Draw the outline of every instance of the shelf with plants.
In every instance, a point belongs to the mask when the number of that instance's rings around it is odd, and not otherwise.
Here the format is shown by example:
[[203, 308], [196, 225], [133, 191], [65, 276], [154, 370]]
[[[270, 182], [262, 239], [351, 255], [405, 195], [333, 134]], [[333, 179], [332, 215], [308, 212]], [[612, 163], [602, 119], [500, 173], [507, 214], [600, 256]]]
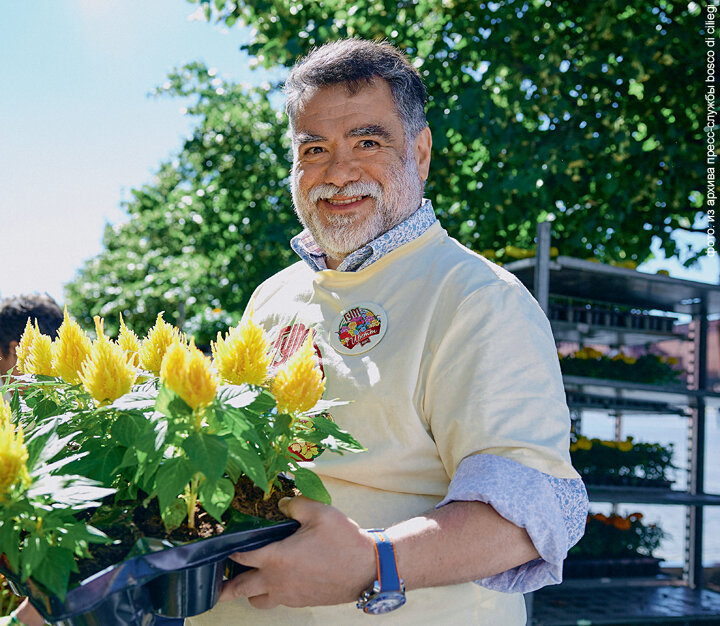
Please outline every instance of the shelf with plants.
[[556, 339], [562, 341], [632, 346], [641, 345], [662, 340], [687, 338], [686, 333], [678, 330], [678, 317], [673, 315], [661, 315], [656, 311], [650, 311], [628, 306], [619, 306], [601, 302], [591, 302], [558, 296], [550, 298], [548, 315]]
[[[574, 549], [567, 563], [585, 559], [580, 571], [593, 598], [585, 597], [576, 605], [578, 578], [535, 594], [538, 607], [530, 623], [576, 623], [577, 619], [601, 620], [602, 611], [614, 602], [613, 623], [620, 623], [633, 612], [625, 602], [610, 597], [617, 590], [600, 591], [599, 580], [619, 579], [623, 589], [682, 587], [674, 609], [664, 616], [682, 619], [704, 615], [709, 605], [720, 605], [720, 595], [704, 589], [702, 563], [703, 506], [720, 505], [720, 495], [704, 493], [704, 442], [706, 406], [720, 405], [720, 393], [707, 387], [707, 352], [708, 316], [720, 314], [720, 286], [643, 273], [628, 267], [617, 267], [550, 253], [550, 224], [539, 224], [537, 253], [505, 264], [533, 293], [550, 320], [559, 349], [565, 389], [574, 424], [573, 463], [585, 480], [592, 505], [586, 535]], [[664, 575], [652, 553], [658, 547], [648, 544], [628, 555], [612, 552], [618, 541], [645, 534], [659, 542], [663, 529], [646, 529], [637, 514], [620, 517], [618, 505], [623, 503], [681, 505], [686, 513], [685, 555], [682, 579]], [[689, 434], [688, 485], [686, 492], [673, 489], [672, 450], [652, 443], [641, 443], [623, 437], [622, 426], [625, 415], [678, 416], [687, 421]], [[594, 419], [602, 413], [615, 419], [615, 440], [590, 439], [582, 436], [582, 419]], [[693, 356], [690, 362], [678, 363], [664, 351], [668, 341]], [[600, 515], [594, 503], [611, 504], [611, 515]], [[622, 568], [621, 564], [626, 561], [646, 560], [645, 566]], [[546, 622], [554, 605], [568, 608]], [[601, 560], [609, 573], [594, 568]], [[681, 315], [692, 320], [687, 326]]]

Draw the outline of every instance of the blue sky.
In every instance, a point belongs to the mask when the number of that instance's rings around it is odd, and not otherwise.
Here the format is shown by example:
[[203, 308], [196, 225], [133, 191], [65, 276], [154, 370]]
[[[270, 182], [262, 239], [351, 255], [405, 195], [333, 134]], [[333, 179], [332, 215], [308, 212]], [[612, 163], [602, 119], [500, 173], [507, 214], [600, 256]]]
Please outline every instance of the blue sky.
[[248, 57], [238, 51], [249, 31], [235, 27], [231, 30], [188, 18], [197, 7], [181, 0], [66, 0], [62, 2], [23, 1], [3, 3], [0, 19], [0, 75], [3, 93], [0, 103], [0, 297], [28, 291], [48, 292], [62, 303], [62, 285], [73, 277], [83, 261], [99, 253], [105, 222], [116, 223], [125, 218], [119, 203], [133, 188], [150, 181], [157, 165], [180, 147], [193, 122], [181, 113], [184, 102], [178, 99], [147, 97], [172, 68], [197, 59], [217, 68], [219, 76], [260, 84], [268, 75], [248, 70]]
[[[248, 37], [248, 29], [227, 29], [198, 20], [187, 20], [197, 7], [182, 0], [67, 0], [61, 2], [4, 1], [0, 18], [0, 83], [3, 89], [0, 111], [0, 297], [29, 291], [47, 292], [63, 303], [62, 284], [72, 279], [82, 262], [100, 252], [104, 224], [122, 221], [121, 199], [129, 197], [129, 190], [150, 181], [157, 166], [179, 148], [193, 121], [181, 114], [182, 100], [147, 97], [172, 68], [197, 59], [217, 69], [220, 76], [256, 84], [268, 78], [266, 74], [248, 69], [248, 58], [237, 49]], [[678, 264], [662, 260], [648, 265], [649, 272], [664, 267], [676, 276], [718, 282], [718, 259], [706, 260], [698, 270], [682, 270]]]

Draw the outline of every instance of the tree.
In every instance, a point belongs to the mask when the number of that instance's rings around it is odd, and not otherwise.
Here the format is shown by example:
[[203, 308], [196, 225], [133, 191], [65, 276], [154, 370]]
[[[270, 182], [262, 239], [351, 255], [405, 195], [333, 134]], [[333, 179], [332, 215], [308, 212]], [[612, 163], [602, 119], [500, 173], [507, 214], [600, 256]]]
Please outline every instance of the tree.
[[[563, 2], [548, 0], [509, 0], [494, 2], [471, 0], [329, 0], [319, 3], [284, 0], [258, 2], [193, 0], [205, 6], [207, 18], [252, 25], [254, 39], [244, 48], [266, 67], [289, 65], [313, 46], [340, 37], [386, 38], [423, 61], [419, 66], [431, 94], [427, 112], [434, 139], [433, 163], [428, 191], [444, 224], [452, 234], [471, 247], [498, 250], [508, 243], [531, 247], [537, 220], [554, 219], [554, 234], [561, 253], [606, 261], [631, 259], [640, 262], [649, 257], [652, 236], [659, 237], [667, 257], [682, 253], [670, 235], [675, 229], [692, 230], [703, 203], [704, 186], [702, 17], [699, 4], [666, 0]], [[688, 264], [705, 251], [685, 251]]]
[[288, 147], [283, 119], [270, 102], [271, 89], [247, 89], [221, 80], [203, 65], [195, 62], [172, 74], [160, 93], [194, 98], [187, 112], [199, 119], [196, 128], [174, 161], [162, 164], [153, 182], [133, 191], [131, 200], [124, 205], [130, 219], [120, 225], [106, 227], [103, 252], [85, 264], [77, 278], [65, 288], [71, 308], [85, 326], [92, 326], [92, 315], [105, 316], [110, 331], [117, 327], [120, 312], [130, 326], [141, 330], [151, 326], [158, 312], [165, 310], [165, 319], [179, 325], [192, 316], [208, 317], [208, 312], [221, 307], [237, 319], [258, 283], [291, 261], [292, 252], [286, 243], [297, 228], [289, 191], [284, 188], [289, 172]]
[[[334, 0], [301, 4], [299, 0], [244, 2], [192, 0], [203, 4], [208, 19], [253, 25], [253, 38], [245, 47], [257, 63], [269, 68], [288, 66], [313, 46], [340, 37], [386, 38], [414, 56], [430, 93], [427, 114], [434, 138], [432, 171], [426, 190], [448, 232], [473, 249], [501, 251], [508, 245], [532, 248], [537, 221], [553, 220], [554, 242], [562, 254], [608, 261], [647, 260], [653, 236], [660, 238], [666, 256], [682, 256], [689, 264], [705, 250], [680, 250], [671, 233], [677, 229], [693, 230], [703, 204], [704, 178], [701, 7], [672, 0], [571, 3], [534, 0], [479, 3], [471, 0]], [[105, 232], [105, 252], [87, 264], [67, 291], [73, 310], [108, 316], [121, 312], [131, 324], [148, 326], [159, 309], [176, 324], [218, 307], [239, 313], [257, 283], [294, 259], [286, 243], [298, 228], [287, 187], [289, 160], [285, 118], [277, 97], [278, 86], [249, 90], [219, 80], [198, 63], [172, 75], [166, 93], [195, 99], [189, 112], [198, 118], [197, 128], [174, 162], [162, 164], [155, 180], [135, 192], [126, 207], [130, 220]]]

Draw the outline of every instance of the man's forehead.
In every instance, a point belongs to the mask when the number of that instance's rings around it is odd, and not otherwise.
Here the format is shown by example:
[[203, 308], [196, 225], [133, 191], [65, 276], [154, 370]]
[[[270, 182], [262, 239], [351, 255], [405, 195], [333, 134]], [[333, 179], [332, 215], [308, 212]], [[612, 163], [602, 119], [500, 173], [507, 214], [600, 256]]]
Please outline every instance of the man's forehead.
[[374, 135], [392, 139], [401, 132], [402, 122], [398, 114], [388, 85], [383, 79], [373, 82], [364, 82], [355, 89], [349, 89], [345, 83], [341, 83], [309, 89], [305, 92], [296, 112], [292, 131], [294, 140], [305, 143], [309, 140], [323, 138], [323, 126], [327, 123], [342, 124], [344, 136], [363, 136]]

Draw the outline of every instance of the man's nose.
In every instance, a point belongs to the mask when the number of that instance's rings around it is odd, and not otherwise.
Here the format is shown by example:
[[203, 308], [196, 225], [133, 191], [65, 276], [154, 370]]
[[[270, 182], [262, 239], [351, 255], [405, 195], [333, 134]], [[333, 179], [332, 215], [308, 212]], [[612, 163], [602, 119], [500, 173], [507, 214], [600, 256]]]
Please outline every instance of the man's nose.
[[341, 151], [333, 154], [329, 162], [325, 172], [324, 181], [327, 184], [332, 184], [341, 188], [349, 183], [359, 181], [361, 173], [358, 163], [349, 151]]

